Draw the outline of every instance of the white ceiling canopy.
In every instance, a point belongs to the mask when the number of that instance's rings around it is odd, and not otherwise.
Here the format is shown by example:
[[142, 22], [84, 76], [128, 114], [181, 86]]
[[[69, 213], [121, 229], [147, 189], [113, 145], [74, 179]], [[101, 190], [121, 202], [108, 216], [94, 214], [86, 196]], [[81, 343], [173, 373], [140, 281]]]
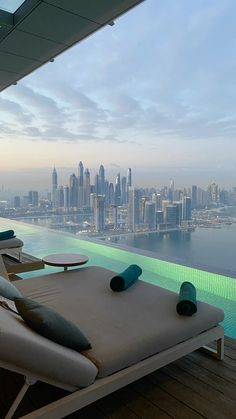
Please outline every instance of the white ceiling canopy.
[[113, 20], [144, 0], [29, 0], [25, 0], [22, 4], [22, 0], [14, 0], [14, 7], [20, 6], [14, 13], [1, 9], [8, 2], [0, 0], [0, 91], [13, 84], [40, 66], [52, 60], [59, 54], [91, 34], [105, 25], [112, 24]]

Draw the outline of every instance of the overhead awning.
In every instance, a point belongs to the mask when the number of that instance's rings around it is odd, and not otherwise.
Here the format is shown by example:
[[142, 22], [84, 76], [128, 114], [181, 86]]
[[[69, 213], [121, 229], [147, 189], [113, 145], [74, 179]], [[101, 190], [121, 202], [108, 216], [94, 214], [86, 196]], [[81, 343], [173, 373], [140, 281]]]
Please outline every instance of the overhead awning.
[[19, 8], [13, 13], [0, 9], [0, 91], [13, 84], [42, 65], [53, 60], [58, 55], [99, 29], [108, 24], [112, 25], [116, 18], [144, 0], [35, 0], [25, 0]]

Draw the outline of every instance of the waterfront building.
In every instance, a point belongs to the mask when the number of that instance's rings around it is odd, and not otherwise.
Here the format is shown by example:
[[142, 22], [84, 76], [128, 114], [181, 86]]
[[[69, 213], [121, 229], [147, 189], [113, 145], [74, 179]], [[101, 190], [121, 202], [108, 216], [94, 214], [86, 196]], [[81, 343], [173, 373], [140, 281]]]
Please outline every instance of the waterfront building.
[[176, 212], [177, 210], [176, 219], [176, 223], [179, 227], [181, 225], [182, 219], [182, 201], [174, 201], [173, 204], [174, 205], [176, 206]]
[[162, 210], [164, 214], [164, 222], [166, 222], [166, 208], [170, 203], [170, 201], [168, 200], [162, 200]]
[[83, 197], [83, 206], [87, 208], [91, 207], [90, 206], [90, 173], [88, 168], [87, 167], [84, 173], [84, 178]]
[[57, 172], [55, 166], [52, 173], [52, 204], [54, 208], [56, 204], [56, 192], [58, 184], [57, 176]]
[[182, 210], [182, 220], [185, 221], [190, 221], [192, 217], [191, 214], [191, 198], [186, 196], [183, 198], [182, 205], [183, 205]]
[[78, 180], [75, 174], [72, 174], [70, 177], [70, 205], [68, 205], [72, 208], [76, 208], [77, 207], [78, 199]]
[[140, 220], [143, 224], [144, 223], [145, 213], [145, 205], [148, 200], [148, 198], [146, 196], [142, 196], [141, 201], [141, 209], [140, 207], [141, 213]]
[[164, 214], [162, 210], [158, 210], [157, 212], [156, 210], [156, 224], [157, 228], [160, 228], [160, 225], [164, 223]]
[[174, 182], [173, 178], [170, 182], [170, 186], [168, 192], [168, 199], [172, 204], [174, 197]]
[[77, 208], [82, 208], [84, 204], [84, 169], [83, 164], [80, 160], [78, 168], [78, 205], [75, 205], [79, 207]]
[[115, 195], [114, 204], [118, 206], [121, 205], [121, 188], [120, 173], [118, 173], [116, 177], [115, 188]]
[[39, 203], [38, 191], [29, 191], [28, 196], [28, 205], [31, 205], [33, 207], [38, 207]]
[[127, 180], [125, 176], [123, 176], [121, 180], [121, 205], [123, 205], [127, 203]]
[[161, 210], [162, 206], [162, 204], [161, 195], [158, 193], [152, 193], [152, 202], [156, 203], [155, 204], [155, 209], [156, 211]]
[[166, 223], [172, 226], [176, 226], [177, 224], [177, 206], [171, 204], [166, 206]]
[[140, 221], [140, 190], [135, 188], [131, 186], [130, 188], [129, 186], [128, 205], [128, 227], [131, 231], [135, 231]]
[[212, 182], [208, 188], [209, 197], [209, 201], [212, 203], [218, 204], [220, 202], [219, 195], [219, 189], [218, 185], [214, 182]]
[[104, 230], [105, 228], [105, 196], [103, 195], [96, 195], [94, 205], [95, 203], [94, 210], [94, 219], [95, 231], [100, 232]]
[[150, 201], [146, 201], [145, 203], [145, 207], [144, 220], [145, 225], [147, 225], [150, 230], [156, 229], [156, 218], [155, 203]]

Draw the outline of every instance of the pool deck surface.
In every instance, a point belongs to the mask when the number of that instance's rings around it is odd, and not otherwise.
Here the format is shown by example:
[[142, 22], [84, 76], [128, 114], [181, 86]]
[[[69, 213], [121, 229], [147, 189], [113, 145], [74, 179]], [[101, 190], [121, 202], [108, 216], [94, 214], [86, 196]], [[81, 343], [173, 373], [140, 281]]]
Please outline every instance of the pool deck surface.
[[[221, 419], [235, 419], [236, 415], [236, 339], [225, 337], [225, 357], [223, 361], [219, 361], [200, 351], [196, 351], [180, 359], [104, 398], [79, 411], [72, 414], [66, 418], [91, 419], [101, 419], [105, 418], [116, 419], [163, 419], [167, 418], [186, 419], [204, 418]], [[39, 382], [30, 388], [13, 418], [18, 418], [27, 413], [67, 394], [67, 392]], [[0, 417], [3, 418], [22, 384], [23, 378], [17, 374], [0, 369]]]

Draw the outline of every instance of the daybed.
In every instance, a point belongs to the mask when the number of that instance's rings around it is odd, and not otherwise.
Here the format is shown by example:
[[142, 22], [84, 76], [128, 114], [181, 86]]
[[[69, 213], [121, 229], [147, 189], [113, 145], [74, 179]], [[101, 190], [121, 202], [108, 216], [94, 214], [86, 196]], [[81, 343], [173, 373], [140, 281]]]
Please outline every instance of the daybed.
[[217, 344], [216, 357], [223, 360], [223, 329], [219, 324], [224, 318], [222, 310], [201, 302], [198, 303], [198, 312], [191, 317], [179, 316], [176, 312], [177, 294], [139, 280], [131, 288], [119, 293], [113, 292], [108, 285], [115, 272], [98, 267], [86, 267], [15, 282], [18, 289], [26, 296], [56, 310], [62, 315], [79, 326], [92, 344], [92, 349], [79, 353], [49, 340], [30, 329], [19, 316], [0, 307], [0, 366], [22, 374], [27, 378], [24, 385], [7, 417], [10, 418], [29, 386], [38, 380], [69, 390], [71, 394], [32, 413], [24, 417], [58, 418], [63, 417], [177, 359], [215, 340]]
[[5, 240], [0, 240], [0, 255], [3, 254], [8, 254], [13, 257], [17, 259], [20, 263], [21, 261], [21, 257], [22, 253], [23, 241], [15, 237]]

